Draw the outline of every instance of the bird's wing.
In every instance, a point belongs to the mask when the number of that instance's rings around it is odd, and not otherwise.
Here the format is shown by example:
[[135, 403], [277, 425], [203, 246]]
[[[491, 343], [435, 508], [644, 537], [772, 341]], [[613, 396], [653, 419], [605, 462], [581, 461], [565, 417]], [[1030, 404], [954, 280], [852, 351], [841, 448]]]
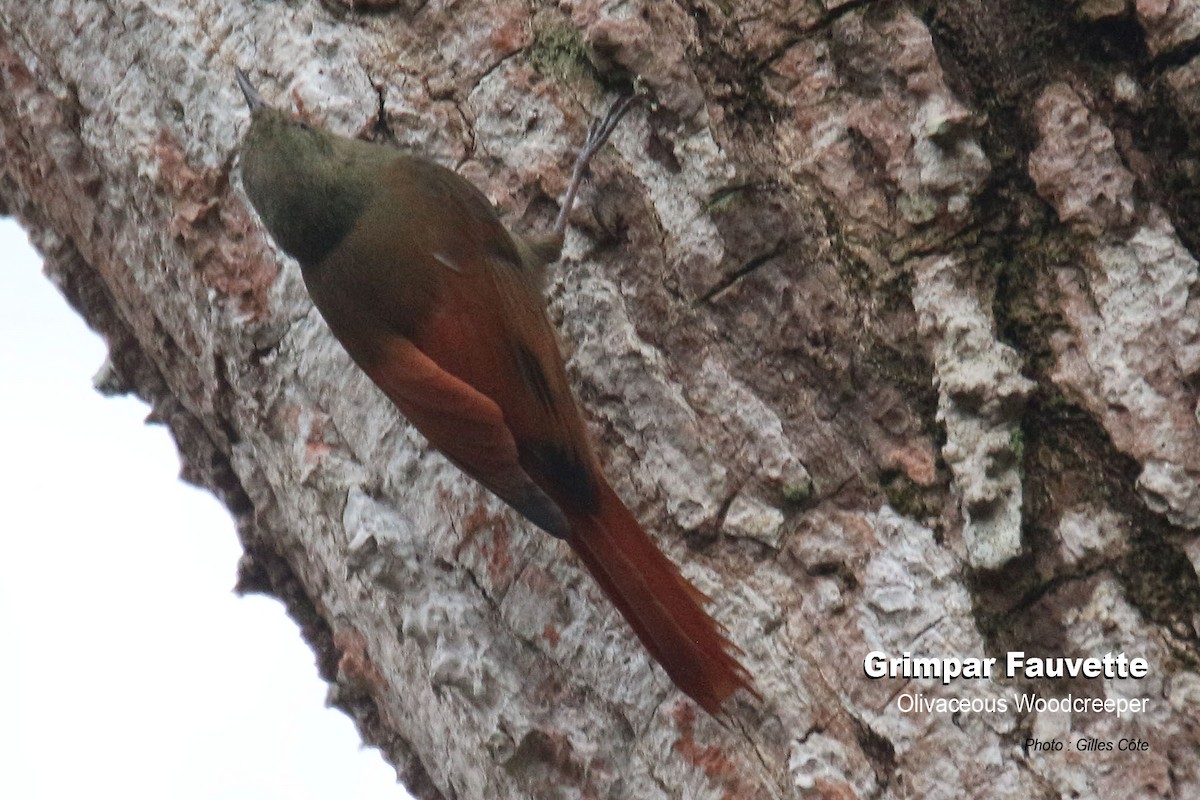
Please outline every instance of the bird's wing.
[[568, 531], [561, 505], [594, 505], [599, 472], [563, 368], [557, 337], [545, 311], [537, 267], [524, 264], [517, 245], [502, 226], [482, 194], [455, 173], [420, 159], [399, 159], [393, 167], [398, 171], [356, 228], [318, 270], [309, 288], [335, 333], [367, 373], [438, 450], [539, 526], [560, 537]]
[[461, 469], [472, 476], [541, 528], [561, 538], [567, 535], [570, 527], [561, 510], [532, 480], [520, 464], [518, 447], [499, 407], [495, 402], [440, 366], [404, 336], [390, 336], [380, 345], [379, 356], [368, 368], [369, 376], [388, 396], [408, 420], [439, 450]]
[[[477, 391], [497, 407], [501, 422], [516, 446], [520, 466], [544, 492], [560, 506], [589, 509], [595, 506], [601, 476], [565, 373], [557, 337], [547, 317], [539, 291], [517, 265], [494, 253], [470, 262], [460, 261], [458, 271], [449, 270], [443, 281], [442, 301], [412, 334], [412, 341], [432, 362]], [[460, 460], [465, 470], [476, 476], [483, 465], [474, 460]]]

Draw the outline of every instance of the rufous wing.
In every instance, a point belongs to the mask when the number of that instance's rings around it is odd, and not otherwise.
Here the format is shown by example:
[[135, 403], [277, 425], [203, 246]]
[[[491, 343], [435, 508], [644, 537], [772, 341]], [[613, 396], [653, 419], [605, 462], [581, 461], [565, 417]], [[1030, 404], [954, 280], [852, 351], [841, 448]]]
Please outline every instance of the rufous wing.
[[519, 462], [518, 448], [501, 410], [495, 402], [437, 365], [406, 338], [394, 335], [381, 345], [382, 356], [368, 370], [368, 374], [411, 423], [440, 451], [465, 472], [475, 478], [541, 528], [561, 538], [567, 535], [569, 524], [554, 502], [532, 481]]

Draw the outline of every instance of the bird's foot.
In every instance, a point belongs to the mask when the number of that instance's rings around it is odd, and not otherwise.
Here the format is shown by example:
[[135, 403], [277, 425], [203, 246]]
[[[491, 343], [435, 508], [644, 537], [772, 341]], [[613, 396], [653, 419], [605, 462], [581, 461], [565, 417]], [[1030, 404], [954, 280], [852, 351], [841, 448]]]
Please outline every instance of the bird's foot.
[[587, 137], [574, 166], [569, 186], [553, 230], [555, 236], [562, 237], [565, 233], [568, 218], [584, 175], [591, 160], [609, 139], [623, 117], [639, 102], [645, 99], [647, 95], [636, 93], [618, 99], [601, 118], [594, 120], [589, 127]]

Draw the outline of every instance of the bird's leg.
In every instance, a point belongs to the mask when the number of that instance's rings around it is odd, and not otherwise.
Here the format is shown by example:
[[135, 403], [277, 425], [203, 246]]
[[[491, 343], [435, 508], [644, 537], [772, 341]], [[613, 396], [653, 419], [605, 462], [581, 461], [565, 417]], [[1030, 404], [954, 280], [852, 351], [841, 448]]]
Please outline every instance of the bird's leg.
[[593, 121], [589, 128], [587, 138], [575, 163], [570, 184], [553, 228], [549, 233], [519, 237], [528, 249], [526, 259], [527, 265], [536, 270], [541, 276], [540, 280], [544, 281], [543, 268], [559, 259], [562, 250], [568, 218], [584, 175], [590, 161], [607, 141], [620, 121], [636, 102], [643, 99], [645, 95], [633, 94], [617, 100], [609, 109], [603, 118]]
[[603, 118], [593, 121], [589, 127], [588, 136], [576, 160], [568, 189], [554, 226], [552, 234], [561, 240], [565, 233], [569, 215], [574, 203], [577, 192], [590, 161], [608, 140], [618, 124], [635, 103], [642, 99], [645, 95], [633, 94], [620, 99], [613, 104]]

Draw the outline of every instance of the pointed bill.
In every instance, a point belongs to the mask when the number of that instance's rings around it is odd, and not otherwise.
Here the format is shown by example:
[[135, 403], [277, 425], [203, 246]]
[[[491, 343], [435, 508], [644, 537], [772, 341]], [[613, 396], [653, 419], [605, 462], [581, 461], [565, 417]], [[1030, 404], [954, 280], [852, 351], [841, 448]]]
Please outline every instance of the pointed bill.
[[268, 105], [252, 84], [245, 72], [238, 68], [235, 72], [237, 82], [244, 95], [251, 113]]

